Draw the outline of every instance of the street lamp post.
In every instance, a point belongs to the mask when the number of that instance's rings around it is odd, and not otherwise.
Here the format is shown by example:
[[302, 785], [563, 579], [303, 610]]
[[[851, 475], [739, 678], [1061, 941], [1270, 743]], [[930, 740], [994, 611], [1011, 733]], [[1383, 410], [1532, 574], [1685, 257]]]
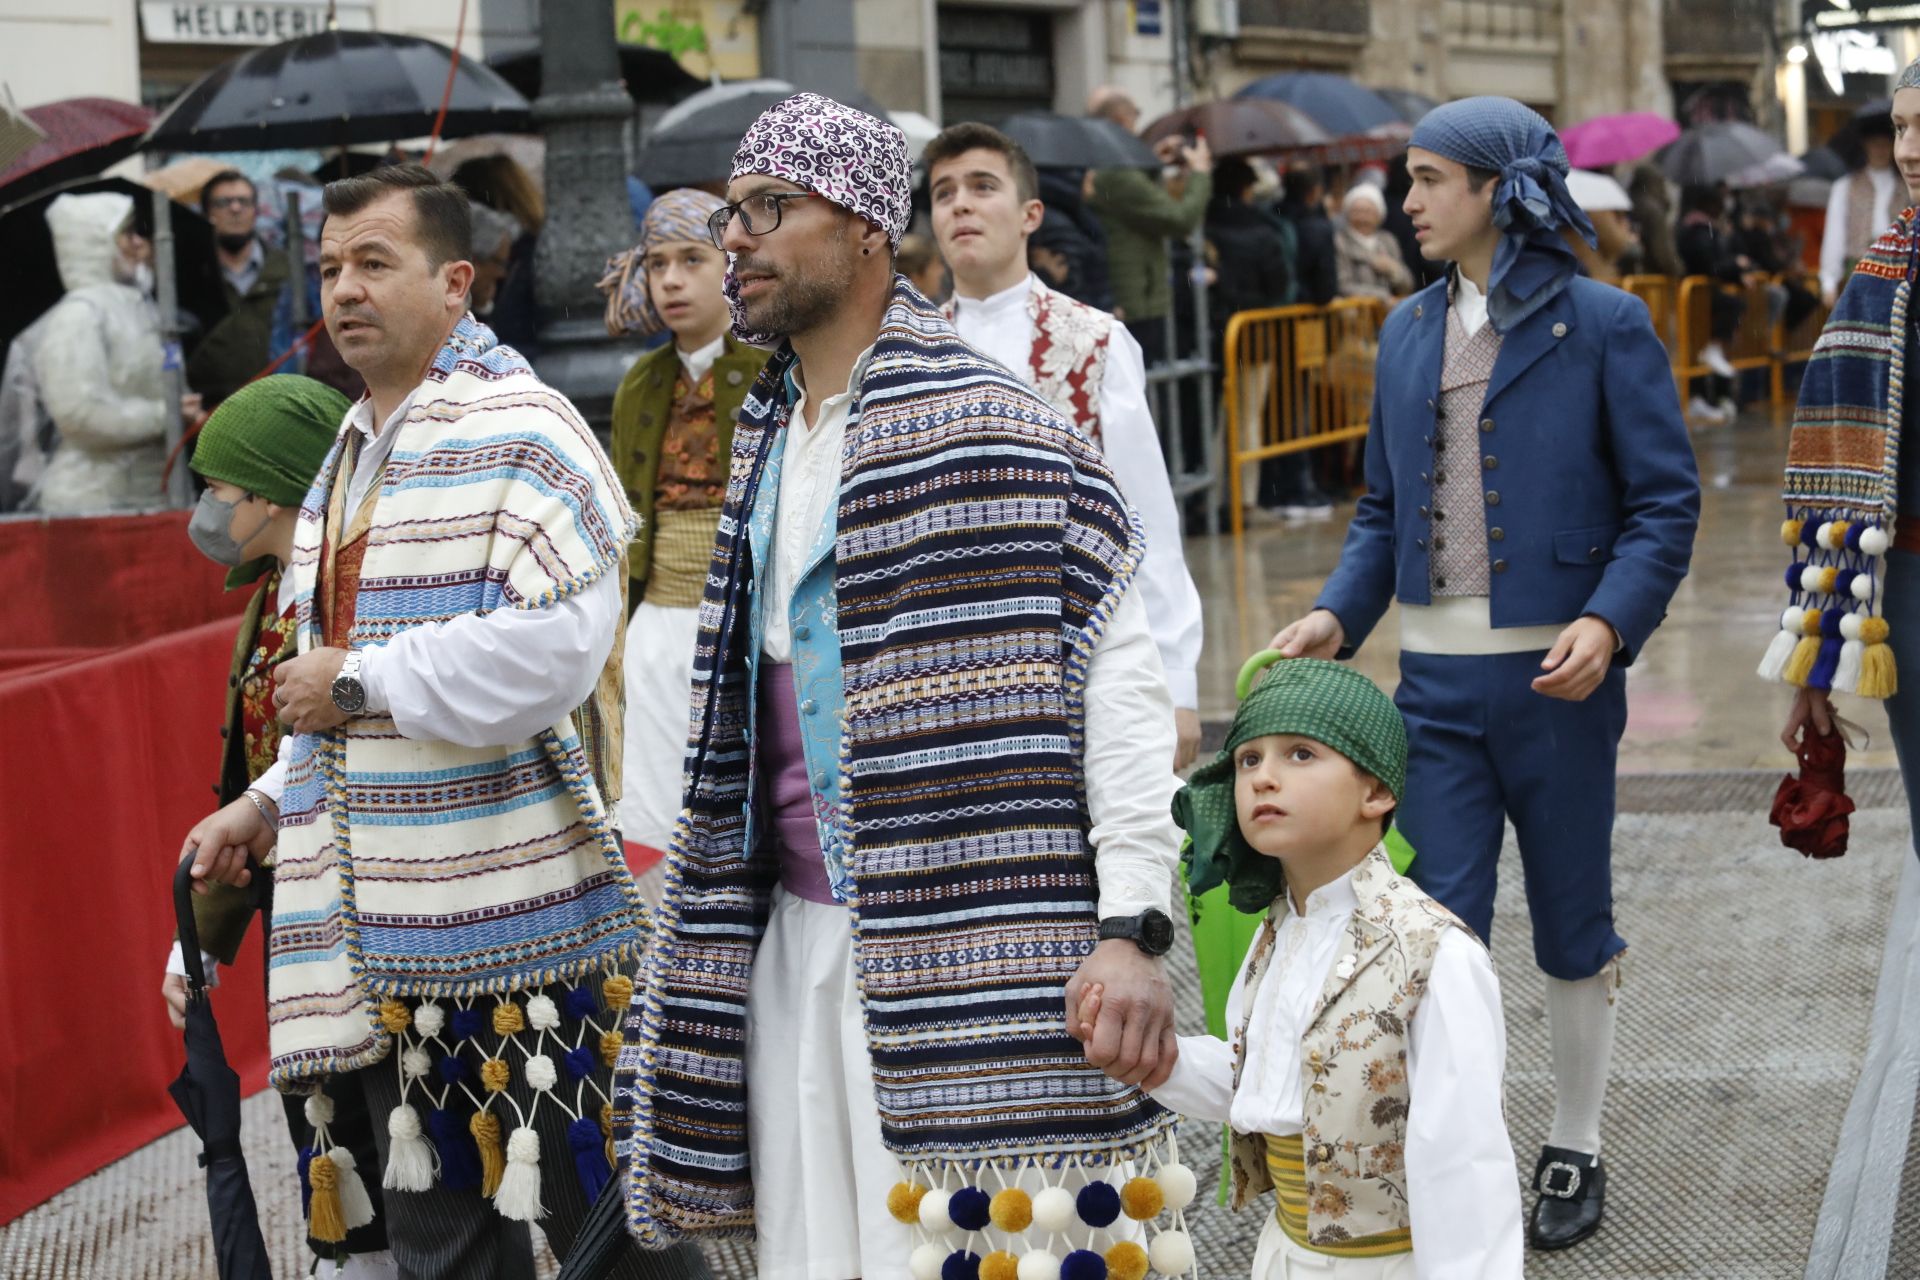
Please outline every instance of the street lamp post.
[[625, 183], [626, 163], [622, 132], [633, 111], [631, 99], [621, 83], [611, 0], [541, 0], [541, 93], [531, 108], [546, 142], [545, 165], [546, 218], [535, 255], [535, 294], [542, 318], [538, 367], [542, 378], [571, 399], [590, 423], [603, 430], [609, 424], [613, 392], [640, 348], [610, 338], [603, 324], [604, 300], [596, 288], [608, 257], [632, 245], [635, 236]]

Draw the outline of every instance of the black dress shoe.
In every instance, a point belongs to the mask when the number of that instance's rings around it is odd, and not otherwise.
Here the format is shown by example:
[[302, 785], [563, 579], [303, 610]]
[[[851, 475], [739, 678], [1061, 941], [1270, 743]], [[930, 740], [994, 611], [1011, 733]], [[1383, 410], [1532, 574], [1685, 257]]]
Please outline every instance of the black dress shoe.
[[1542, 1149], [1532, 1186], [1539, 1195], [1529, 1223], [1529, 1242], [1539, 1250], [1563, 1250], [1586, 1239], [1596, 1232], [1603, 1217], [1607, 1174], [1596, 1156], [1548, 1145]]

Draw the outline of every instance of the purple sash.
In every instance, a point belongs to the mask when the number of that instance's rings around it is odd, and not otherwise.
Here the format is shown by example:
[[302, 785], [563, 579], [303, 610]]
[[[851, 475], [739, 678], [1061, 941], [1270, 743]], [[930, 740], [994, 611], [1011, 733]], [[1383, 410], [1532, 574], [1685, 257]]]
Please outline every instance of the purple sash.
[[789, 893], [814, 903], [836, 904], [820, 847], [791, 666], [762, 661], [760, 667], [757, 759], [763, 805], [778, 852], [780, 883]]

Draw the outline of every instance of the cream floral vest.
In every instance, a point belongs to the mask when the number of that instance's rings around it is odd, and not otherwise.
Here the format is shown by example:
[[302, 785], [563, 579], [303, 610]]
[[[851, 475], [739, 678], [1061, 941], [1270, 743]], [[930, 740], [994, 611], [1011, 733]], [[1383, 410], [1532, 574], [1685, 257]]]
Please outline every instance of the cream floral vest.
[[[1302, 1136], [1309, 1210], [1308, 1231], [1312, 1244], [1331, 1245], [1410, 1227], [1404, 1154], [1409, 1102], [1407, 1067], [1409, 1024], [1418, 1011], [1440, 940], [1450, 928], [1473, 934], [1453, 915], [1393, 869], [1383, 847], [1376, 847], [1351, 875], [1359, 905], [1348, 921], [1348, 937], [1322, 990], [1301, 1042], [1305, 1121]], [[1233, 1207], [1237, 1209], [1271, 1187], [1263, 1135], [1233, 1133]], [[1288, 910], [1283, 897], [1255, 939], [1242, 1001], [1246, 1010], [1255, 1008], [1255, 993], [1270, 964], [1278, 919]], [[1235, 1089], [1245, 1060], [1247, 1023], [1234, 1029]]]

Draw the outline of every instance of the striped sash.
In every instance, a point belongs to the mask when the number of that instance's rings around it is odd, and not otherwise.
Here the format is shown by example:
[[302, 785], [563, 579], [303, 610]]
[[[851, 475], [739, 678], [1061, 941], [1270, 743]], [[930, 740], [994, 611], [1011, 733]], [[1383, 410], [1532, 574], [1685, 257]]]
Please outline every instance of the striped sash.
[[1302, 1248], [1337, 1258], [1375, 1258], [1412, 1252], [1411, 1230], [1406, 1228], [1338, 1242], [1315, 1244], [1309, 1238], [1309, 1206], [1302, 1138], [1296, 1133], [1284, 1136], [1265, 1135], [1267, 1167], [1274, 1186], [1276, 1201], [1276, 1219], [1291, 1241]]

